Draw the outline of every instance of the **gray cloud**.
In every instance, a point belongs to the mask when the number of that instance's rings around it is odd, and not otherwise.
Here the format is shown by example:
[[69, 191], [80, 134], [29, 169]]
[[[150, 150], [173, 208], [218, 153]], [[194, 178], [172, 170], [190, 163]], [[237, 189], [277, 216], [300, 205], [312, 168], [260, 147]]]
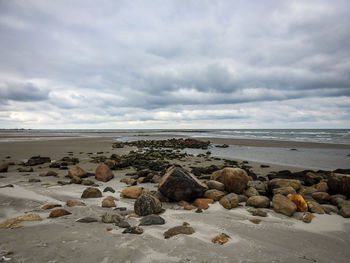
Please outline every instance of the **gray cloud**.
[[[288, 122], [298, 125], [315, 127], [333, 119], [341, 126], [350, 127], [349, 120], [341, 118], [346, 103], [337, 105], [336, 101], [350, 100], [350, 32], [348, 28], [350, 3], [344, 0], [328, 1], [324, 0], [308, 1], [269, 1], [249, 3], [242, 1], [102, 1], [98, 3], [94, 1], [0, 1], [0, 122], [6, 127], [18, 122], [28, 126], [37, 124], [36, 120], [40, 118], [42, 127], [53, 125], [51, 118], [67, 122], [113, 128], [124, 123], [126, 127], [149, 127], [146, 125], [169, 125], [172, 120], [179, 125], [205, 126], [207, 121], [232, 120], [233, 124], [260, 127], [276, 119], [276, 125], [288, 126]], [[320, 105], [324, 98], [335, 105], [326, 110], [320, 106], [315, 110], [305, 108], [304, 114], [283, 118], [291, 112], [297, 112], [312, 102]], [[286, 105], [275, 110], [267, 109], [269, 103]], [[269, 113], [256, 120], [257, 109]], [[28, 104], [35, 101], [35, 106]]]

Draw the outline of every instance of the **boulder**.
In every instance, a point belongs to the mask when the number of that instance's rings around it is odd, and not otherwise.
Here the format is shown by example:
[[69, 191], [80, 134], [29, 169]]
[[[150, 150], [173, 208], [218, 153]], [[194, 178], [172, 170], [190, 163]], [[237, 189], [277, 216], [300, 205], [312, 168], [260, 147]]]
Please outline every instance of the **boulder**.
[[161, 225], [165, 224], [165, 220], [161, 217], [158, 215], [151, 214], [144, 217], [140, 220], [140, 222], [139, 226], [148, 225]]
[[231, 209], [237, 207], [240, 201], [238, 195], [234, 194], [235, 193], [231, 193], [221, 198], [219, 202], [223, 207], [227, 209]]
[[66, 204], [68, 207], [81, 206], [85, 206], [85, 203], [80, 201], [67, 200], [66, 203]]
[[207, 185], [209, 189], [215, 189], [220, 191], [224, 191], [225, 187], [223, 183], [213, 180], [210, 180], [206, 182], [206, 186]]
[[247, 186], [249, 179], [247, 172], [245, 170], [238, 168], [225, 168], [222, 170], [223, 178], [223, 182], [225, 186], [225, 190], [230, 193], [232, 193], [241, 194]]
[[340, 208], [339, 210], [339, 214], [345, 218], [350, 218], [350, 201], [346, 201], [342, 203], [339, 208]]
[[345, 200], [346, 200], [346, 196], [338, 194], [334, 195], [332, 195], [330, 196], [330, 200], [331, 204], [338, 206], [338, 204]]
[[321, 175], [313, 172], [307, 172], [305, 175], [304, 182], [305, 180], [305, 185], [310, 186], [318, 183], [324, 178]]
[[157, 214], [161, 212], [162, 212], [162, 205], [160, 201], [155, 197], [149, 194], [143, 194], [137, 198], [134, 204], [134, 210], [136, 214], [140, 216], [144, 216], [152, 214]]
[[307, 204], [302, 195], [298, 194], [289, 194], [287, 197], [296, 205], [297, 209], [297, 211], [302, 212], [308, 211], [307, 210]]
[[205, 210], [209, 208], [209, 204], [213, 204], [214, 202], [214, 200], [213, 199], [203, 198], [198, 198], [194, 201], [193, 205], [200, 209], [201, 209]]
[[4, 221], [0, 222], [0, 228], [17, 228], [19, 227], [19, 223], [23, 221], [40, 221], [42, 220], [39, 214], [26, 214], [24, 215], [18, 216], [15, 218], [8, 219]]
[[244, 191], [244, 195], [248, 196], [246, 197], [259, 196], [259, 192], [254, 188], [253, 187], [249, 187], [245, 190]]
[[0, 173], [3, 173], [8, 171], [8, 166], [9, 166], [7, 162], [0, 162]]
[[315, 201], [311, 200], [308, 200], [307, 203], [308, 208], [310, 212], [320, 214], [325, 214], [325, 212], [321, 205]]
[[280, 179], [276, 178], [269, 181], [268, 186], [269, 189], [272, 193], [273, 189], [284, 187], [291, 187], [296, 191], [298, 191], [301, 187], [301, 183], [299, 180], [293, 179]]
[[248, 187], [252, 187], [256, 189], [260, 195], [266, 195], [267, 193], [267, 184], [268, 183], [257, 180], [253, 180], [255, 181], [249, 181], [248, 183]]
[[280, 194], [276, 194], [273, 198], [272, 201], [273, 207], [275, 212], [283, 214], [287, 216], [292, 216], [297, 209], [297, 207], [294, 202], [293, 203], [290, 199], [285, 196]]
[[221, 191], [214, 189], [209, 189], [211, 190], [207, 190], [204, 194], [204, 197], [207, 198], [211, 199], [215, 201], [219, 201], [221, 198], [225, 196], [225, 193]]
[[102, 200], [102, 207], [108, 208], [115, 207], [117, 206], [115, 202], [115, 198], [111, 196], [110, 196], [106, 197], [106, 198]]
[[282, 187], [273, 189], [272, 191], [273, 195], [280, 194], [284, 195], [285, 196], [289, 195], [290, 194], [296, 194], [296, 192], [294, 188], [289, 186], [285, 187]]
[[96, 169], [95, 172], [95, 176], [96, 180], [97, 180], [101, 181], [106, 182], [114, 178], [114, 175], [112, 171], [108, 166], [104, 164], [100, 164]]
[[52, 211], [49, 215], [50, 218], [55, 218], [71, 214], [70, 212], [66, 210], [61, 208], [62, 209], [56, 209]]
[[182, 200], [191, 201], [199, 197], [202, 197], [203, 193], [207, 190], [207, 186], [201, 182], [193, 175], [181, 167], [177, 166], [172, 166], [167, 170], [165, 174], [162, 178], [159, 184], [159, 190], [163, 195], [167, 197], [171, 200], [178, 201]]
[[335, 194], [340, 194], [350, 197], [350, 175], [344, 174], [333, 173], [328, 176], [327, 186], [328, 185], [330, 191]]
[[329, 188], [326, 182], [319, 182], [319, 183], [312, 186], [319, 192], [328, 192], [329, 190]]
[[89, 187], [83, 191], [81, 198], [97, 198], [102, 197], [102, 195], [101, 191], [97, 188], [91, 187]]
[[124, 198], [128, 198], [135, 199], [139, 197], [144, 191], [144, 189], [143, 187], [135, 186], [129, 186], [131, 187], [124, 188], [122, 191], [121, 196]]
[[68, 173], [69, 177], [73, 178], [73, 176], [76, 176], [82, 178], [80, 177], [85, 177], [87, 176], [87, 172], [83, 169], [78, 166], [77, 166], [70, 168], [68, 171]]
[[173, 236], [180, 234], [190, 235], [196, 232], [194, 230], [192, 227], [188, 226], [189, 225], [185, 223], [181, 226], [179, 226], [173, 227], [169, 229], [163, 234], [165, 239], [167, 239]]
[[268, 197], [264, 196], [253, 196], [247, 199], [246, 205], [251, 206], [257, 208], [269, 208], [270, 206], [270, 199]]
[[222, 174], [223, 169], [221, 170], [215, 171], [211, 174], [210, 179], [212, 181], [217, 181], [223, 183], [223, 172]]
[[327, 203], [330, 199], [330, 195], [328, 193], [324, 192], [316, 192], [312, 194], [312, 198], [316, 200], [319, 204], [323, 204]]

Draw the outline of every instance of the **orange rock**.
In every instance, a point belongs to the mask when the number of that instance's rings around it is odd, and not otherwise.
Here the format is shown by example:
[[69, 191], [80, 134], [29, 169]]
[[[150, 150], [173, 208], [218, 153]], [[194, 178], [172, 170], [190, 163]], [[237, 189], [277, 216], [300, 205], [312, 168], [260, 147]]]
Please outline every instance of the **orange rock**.
[[198, 208], [203, 209], [207, 209], [209, 208], [209, 204], [213, 204], [214, 202], [214, 200], [206, 198], [199, 198], [195, 200], [193, 204]]
[[144, 193], [144, 189], [143, 187], [135, 186], [129, 186], [131, 187], [124, 188], [121, 194], [122, 197], [127, 198], [137, 199], [140, 195]]
[[83, 169], [78, 166], [77, 166], [70, 168], [68, 171], [68, 173], [69, 177], [73, 178], [73, 176], [81, 177], [85, 177], [87, 174], [87, 172]]
[[307, 204], [302, 196], [298, 194], [290, 194], [287, 196], [297, 207], [297, 211], [298, 211], [302, 212], [307, 211]]
[[312, 219], [315, 217], [312, 213], [308, 212], [307, 212], [303, 215], [302, 220], [303, 222], [307, 223], [311, 223]]
[[138, 218], [142, 217], [138, 215], [135, 213], [131, 213], [133, 214], [129, 214], [128, 217], [129, 218]]
[[104, 199], [103, 199], [102, 203], [102, 207], [108, 208], [112, 207], [116, 207], [117, 206], [115, 202], [115, 198], [113, 196], [109, 196], [107, 197]]
[[186, 201], [182, 200], [183, 201], [179, 201], [178, 204], [180, 206], [184, 207], [190, 204]]
[[224, 243], [228, 242], [229, 236], [227, 234], [223, 233], [222, 233], [218, 235], [213, 238], [212, 241], [213, 243], [217, 243], [221, 245], [226, 244]]
[[113, 229], [111, 228], [106, 228], [106, 231], [111, 231]]

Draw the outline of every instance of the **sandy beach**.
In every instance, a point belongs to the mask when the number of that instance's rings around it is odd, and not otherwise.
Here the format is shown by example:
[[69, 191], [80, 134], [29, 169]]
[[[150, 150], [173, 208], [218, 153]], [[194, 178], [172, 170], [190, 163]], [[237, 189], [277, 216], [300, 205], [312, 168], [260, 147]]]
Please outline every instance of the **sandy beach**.
[[[7, 172], [1, 173], [0, 186], [12, 185], [13, 187], [0, 188], [0, 222], [25, 214], [34, 213], [40, 215], [41, 221], [21, 222], [19, 229], [0, 228], [0, 260], [10, 262], [196, 262], [348, 262], [350, 239], [350, 220], [336, 214], [316, 214], [311, 223], [305, 223], [300, 220], [304, 212], [296, 212], [290, 217], [277, 213], [272, 208], [261, 208], [267, 212], [267, 217], [253, 216], [244, 202], [229, 211], [216, 202], [200, 213], [185, 210], [175, 202], [163, 202], [162, 207], [166, 210], [159, 215], [166, 221], [164, 225], [143, 226], [143, 235], [122, 234], [124, 229], [112, 224], [107, 224], [100, 221], [102, 215], [107, 212], [117, 212], [110, 208], [101, 207], [102, 200], [109, 195], [115, 197], [117, 208], [125, 208], [126, 221], [132, 226], [137, 226], [142, 218], [126, 216], [134, 212], [135, 199], [123, 198], [120, 193], [128, 186], [119, 180], [130, 177], [126, 174], [135, 172], [135, 168], [129, 167], [113, 170], [114, 178], [106, 182], [98, 181], [92, 176], [88, 177], [103, 194], [100, 198], [81, 199], [82, 192], [89, 186], [78, 184], [59, 185], [58, 181], [70, 181], [66, 177], [68, 171], [49, 167], [50, 163], [33, 166], [33, 172], [19, 172], [18, 168], [23, 167], [19, 162], [24, 162], [34, 155], [47, 156], [51, 158], [51, 163], [59, 160], [66, 156], [79, 158], [78, 166], [93, 174], [99, 163], [91, 163], [92, 157], [108, 156], [115, 154], [122, 156], [137, 147], [112, 148], [115, 137], [71, 138], [43, 140], [0, 142], [0, 160], [11, 163]], [[299, 148], [316, 148], [320, 144], [213, 139], [209, 139], [212, 143], [260, 147]], [[216, 158], [195, 155], [166, 160], [171, 164], [179, 164], [189, 171], [194, 167], [225, 166], [225, 160]], [[269, 173], [287, 169], [293, 172], [303, 171], [304, 167], [271, 164], [248, 161], [247, 165], [259, 177], [266, 177]], [[191, 235], [177, 235], [168, 239], [164, 239], [163, 233], [170, 228], [181, 225], [186, 222], [196, 231]], [[49, 218], [50, 210], [43, 210], [42, 205], [59, 204], [71, 214], [56, 218]], [[212, 239], [222, 232], [229, 236], [228, 242], [222, 245], [212, 243]], [[321, 149], [349, 150], [349, 145], [322, 145]], [[138, 185], [150, 191], [157, 191], [158, 183], [138, 183]], [[66, 207], [66, 200], [83, 201], [85, 206]], [[76, 220], [86, 217], [96, 218], [97, 222], [81, 223]], [[38, 176], [50, 170], [56, 171], [57, 176]], [[116, 192], [102, 192], [108, 186], [112, 187]], [[248, 220], [255, 218], [262, 220], [258, 225]], [[29, 179], [40, 179], [36, 183]], [[153, 136], [146, 136], [149, 141]], [[220, 152], [220, 148], [211, 148], [216, 150]], [[68, 165], [69, 169], [75, 165]]]

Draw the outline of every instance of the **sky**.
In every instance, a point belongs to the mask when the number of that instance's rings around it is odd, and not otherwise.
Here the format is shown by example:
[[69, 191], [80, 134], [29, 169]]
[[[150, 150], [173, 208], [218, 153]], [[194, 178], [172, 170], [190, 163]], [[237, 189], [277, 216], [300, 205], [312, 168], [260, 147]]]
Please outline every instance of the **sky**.
[[346, 0], [237, 1], [146, 0], [137, 1], [105, 0], [52, 0], [0, 0], [0, 128], [118, 129], [153, 128], [165, 129], [244, 128], [350, 128], [350, 1]]

